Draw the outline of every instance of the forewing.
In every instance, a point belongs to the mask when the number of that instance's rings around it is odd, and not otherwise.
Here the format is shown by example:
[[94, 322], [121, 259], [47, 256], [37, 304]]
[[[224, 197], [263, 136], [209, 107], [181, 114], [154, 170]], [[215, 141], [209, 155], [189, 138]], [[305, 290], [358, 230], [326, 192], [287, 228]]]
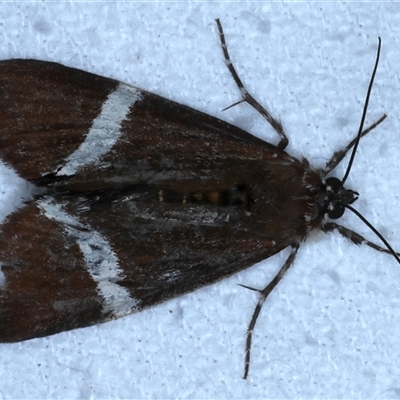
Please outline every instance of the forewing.
[[251, 190], [269, 177], [273, 168], [284, 174], [298, 168], [301, 175], [300, 163], [282, 151], [227, 123], [165, 99], [112, 80], [52, 63], [28, 60], [12, 60], [0, 63], [0, 155], [20, 176], [46, 188], [47, 193], [9, 216], [3, 225], [0, 243], [0, 256], [3, 284], [0, 290], [0, 341], [17, 341], [98, 323], [136, 311], [221, 279], [247, 267], [279, 251], [291, 243], [283, 239], [278, 245], [274, 240], [280, 225], [273, 215], [263, 220], [255, 210]]

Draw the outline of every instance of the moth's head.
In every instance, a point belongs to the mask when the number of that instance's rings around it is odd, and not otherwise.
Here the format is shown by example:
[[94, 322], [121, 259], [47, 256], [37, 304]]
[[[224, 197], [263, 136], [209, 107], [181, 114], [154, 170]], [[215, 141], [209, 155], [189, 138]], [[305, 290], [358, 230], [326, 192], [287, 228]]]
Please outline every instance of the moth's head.
[[351, 204], [358, 199], [359, 193], [349, 189], [345, 189], [343, 185], [342, 181], [335, 177], [330, 177], [326, 179], [325, 184], [326, 192], [324, 204], [324, 214], [327, 214], [330, 219], [337, 219], [341, 217], [344, 213], [346, 206]]

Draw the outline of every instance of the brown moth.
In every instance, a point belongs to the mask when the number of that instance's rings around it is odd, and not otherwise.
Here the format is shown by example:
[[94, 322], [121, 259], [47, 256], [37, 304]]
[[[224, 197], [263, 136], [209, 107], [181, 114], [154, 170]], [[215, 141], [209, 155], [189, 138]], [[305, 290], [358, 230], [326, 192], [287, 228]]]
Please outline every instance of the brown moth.
[[318, 170], [311, 167], [306, 159], [298, 160], [284, 151], [288, 141], [281, 124], [247, 92], [230, 61], [221, 24], [216, 20], [226, 64], [246, 101], [262, 114], [280, 136], [280, 143], [276, 146], [259, 139], [231, 124], [137, 88], [106, 78], [51, 62], [15, 59], [0, 62], [0, 157], [22, 177], [38, 187], [38, 193], [34, 199], [8, 217], [2, 226], [0, 245], [1, 271], [4, 279], [0, 288], [0, 342], [15, 342], [108, 321], [143, 309], [225, 278], [275, 254], [289, 246], [292, 252], [275, 278], [263, 289], [248, 330], [246, 350], [245, 378], [248, 374], [252, 332], [264, 301], [292, 264], [301, 243], [315, 230], [338, 231], [356, 244], [364, 243], [380, 251], [397, 255], [381, 236], [387, 250], [366, 240], [356, 233], [333, 222], [348, 208], [370, 225], [351, 205], [357, 198], [357, 192], [343, 188], [351, 166], [342, 179], [327, 176], [353, 147], [351, 164], [360, 138], [383, 121], [385, 115], [363, 132], [363, 126], [373, 79], [378, 62], [380, 45], [358, 135], [347, 147], [335, 153], [324, 169]]

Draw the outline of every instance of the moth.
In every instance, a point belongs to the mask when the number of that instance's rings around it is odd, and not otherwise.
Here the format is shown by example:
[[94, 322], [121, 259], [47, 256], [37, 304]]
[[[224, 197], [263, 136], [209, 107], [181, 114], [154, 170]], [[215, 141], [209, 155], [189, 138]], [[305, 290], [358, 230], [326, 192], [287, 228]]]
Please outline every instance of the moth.
[[16, 342], [100, 323], [133, 313], [225, 278], [275, 254], [288, 247], [292, 248], [291, 254], [271, 283], [259, 291], [260, 298], [247, 332], [245, 378], [248, 374], [252, 333], [262, 304], [293, 262], [300, 245], [314, 231], [338, 231], [356, 244], [364, 243], [378, 250], [398, 256], [383, 238], [386, 249], [368, 241], [358, 234], [331, 221], [340, 217], [347, 208], [359, 215], [351, 206], [359, 194], [343, 187], [350, 169], [342, 179], [327, 176], [351, 149], [356, 149], [360, 138], [383, 121], [385, 115], [363, 132], [364, 121], [373, 79], [372, 77], [359, 133], [349, 145], [335, 154], [324, 169], [318, 170], [311, 167], [306, 159], [298, 160], [284, 151], [288, 141], [281, 124], [247, 92], [231, 63], [220, 21], [216, 20], [225, 61], [246, 102], [250, 104], [264, 116], [281, 138], [278, 146], [268, 143], [231, 124], [161, 97], [114, 80], [51, 62], [16, 59], [0, 62], [0, 158], [23, 178], [36, 186], [35, 198], [7, 217], [1, 227], [0, 256], [2, 279], [0, 289], [0, 342]]

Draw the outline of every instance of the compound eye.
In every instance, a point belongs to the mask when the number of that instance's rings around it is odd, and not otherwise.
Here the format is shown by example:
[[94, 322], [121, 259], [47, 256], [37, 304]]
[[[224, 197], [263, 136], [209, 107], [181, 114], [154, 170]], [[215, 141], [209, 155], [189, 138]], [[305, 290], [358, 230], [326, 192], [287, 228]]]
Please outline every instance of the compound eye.
[[343, 216], [343, 215], [345, 211], [345, 207], [338, 204], [335, 205], [331, 207], [333, 208], [330, 211], [328, 206], [328, 211], [327, 213], [329, 218], [332, 219], [338, 219]]
[[344, 215], [345, 209], [342, 196], [346, 192], [343, 187], [342, 181], [335, 177], [328, 177], [325, 182], [327, 195], [326, 203], [327, 202], [326, 211], [330, 219], [338, 219]]
[[335, 177], [330, 177], [326, 179], [325, 183], [326, 187], [330, 187], [331, 191], [336, 192], [340, 191], [338, 190], [342, 188], [343, 188], [342, 181]]

